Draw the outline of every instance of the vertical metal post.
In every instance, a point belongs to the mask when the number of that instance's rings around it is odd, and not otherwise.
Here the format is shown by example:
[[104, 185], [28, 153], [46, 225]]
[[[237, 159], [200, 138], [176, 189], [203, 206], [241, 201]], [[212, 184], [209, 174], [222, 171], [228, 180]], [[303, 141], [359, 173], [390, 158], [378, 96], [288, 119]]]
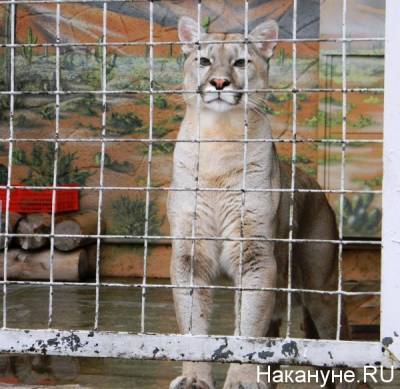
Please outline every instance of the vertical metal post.
[[347, 129], [347, 44], [346, 40], [347, 36], [346, 24], [347, 14], [347, 0], [342, 0], [342, 115], [341, 158], [340, 183], [339, 217], [339, 239], [340, 241], [338, 249], [338, 288], [337, 317], [337, 323], [336, 340], [340, 339], [342, 316], [342, 296], [340, 292], [342, 291], [342, 270], [343, 248], [342, 239], [343, 241], [343, 221], [344, 201], [345, 179], [346, 153]]
[[12, 172], [12, 161], [14, 141], [14, 106], [15, 98], [14, 94], [15, 90], [15, 39], [16, 13], [16, 4], [14, 0], [12, 0], [10, 7], [10, 44], [12, 45], [10, 49], [10, 84], [9, 133], [8, 169], [7, 170], [7, 183], [5, 211], [5, 223], [4, 252], [3, 273], [4, 277], [3, 292], [3, 322], [2, 327], [7, 328], [7, 274], [8, 262], [7, 260], [9, 239], [8, 235], [9, 231], [9, 220], [10, 214], [9, 210], [11, 193], [10, 191]]
[[[248, 0], [244, 0], [244, 5], [245, 9], [244, 11], [245, 21], [244, 31], [245, 49], [245, 61], [244, 76], [245, 80], [244, 89], [245, 89], [244, 96], [244, 115], [243, 138], [243, 171], [242, 175], [240, 217], [240, 238], [244, 239], [244, 231], [246, 207], [246, 186], [247, 164], [248, 140], [248, 66], [248, 37], [249, 33], [248, 28], [248, 11], [249, 7]], [[238, 318], [238, 331], [237, 335], [241, 336], [242, 294], [243, 294], [242, 287], [244, 251], [244, 241], [240, 239], [239, 246], [240, 251], [239, 256], [239, 282], [238, 301], [238, 306], [237, 310]]]
[[57, 190], [56, 191], [57, 183], [58, 160], [59, 152], [59, 144], [58, 140], [59, 136], [60, 110], [60, 49], [59, 45], [60, 41], [60, 0], [57, 0], [56, 7], [56, 67], [55, 71], [56, 79], [56, 90], [55, 113], [54, 155], [53, 178], [52, 204], [51, 215], [50, 254], [49, 262], [50, 264], [49, 271], [50, 269], [49, 279], [50, 283], [49, 290], [48, 325], [50, 328], [52, 324], [53, 308], [53, 293], [54, 271], [53, 267], [54, 253], [54, 244], [55, 222], [55, 214]]
[[[201, 96], [199, 92], [201, 83], [200, 78], [200, 68], [201, 46], [199, 42], [201, 39], [201, 34], [202, 30], [201, 26], [202, 8], [202, 0], [197, 0], [197, 32], [196, 51], [197, 60], [196, 65], [196, 81], [197, 85], [196, 92], [196, 111], [197, 121], [196, 136], [193, 141], [196, 143], [195, 166], [195, 175], [194, 179], [195, 183], [195, 187], [192, 224], [191, 229], [191, 235], [192, 239], [191, 244], [190, 267], [190, 286], [193, 286], [194, 282], [194, 267], [196, 252], [196, 240], [195, 240], [197, 228], [197, 218], [198, 198], [200, 163], [201, 121], [201, 114], [200, 110], [201, 106]], [[194, 289], [190, 289], [190, 294], [191, 298], [190, 309], [189, 333], [192, 334], [193, 315]]]
[[[102, 58], [101, 77], [102, 99], [102, 117], [101, 146], [100, 172], [98, 206], [97, 235], [101, 235], [101, 226], [103, 203], [104, 170], [105, 160], [106, 134], [107, 124], [106, 120], [107, 116], [107, 2], [103, 2], [102, 37]], [[96, 287], [95, 312], [94, 329], [98, 330], [99, 318], [99, 298], [100, 292], [99, 288], [100, 280], [100, 260], [101, 238], [97, 236], [96, 259]]]
[[147, 171], [146, 187], [145, 210], [144, 242], [143, 278], [142, 298], [141, 307], [141, 332], [145, 333], [145, 316], [146, 294], [147, 272], [148, 246], [149, 219], [150, 201], [151, 173], [153, 137], [154, 93], [153, 87], [154, 81], [154, 49], [153, 40], [154, 28], [153, 14], [154, 10], [153, 5], [153, 0], [149, 0], [149, 5], [149, 82], [150, 93], [149, 98], [149, 141], [148, 148]]
[[399, 73], [400, 65], [400, 52], [399, 48], [400, 26], [398, 19], [400, 12], [400, 0], [386, 0], [386, 36], [385, 59], [385, 92], [384, 115], [384, 158], [383, 195], [382, 249], [381, 300], [381, 341], [389, 350], [391, 359], [400, 360], [400, 305], [398, 300], [400, 295], [400, 173], [400, 81]]
[[[292, 269], [293, 249], [293, 245], [292, 241], [293, 237], [294, 217], [295, 176], [296, 172], [296, 157], [297, 149], [296, 145], [297, 137], [297, 42], [295, 41], [297, 38], [297, 23], [298, 1], [294, 0], [293, 1], [292, 40], [293, 38], [292, 47], [292, 144], [291, 167], [291, 185], [290, 198], [289, 221], [288, 264], [288, 289], [292, 289]], [[287, 314], [286, 333], [286, 337], [290, 337], [291, 325], [292, 301], [292, 296], [291, 292], [287, 292]]]

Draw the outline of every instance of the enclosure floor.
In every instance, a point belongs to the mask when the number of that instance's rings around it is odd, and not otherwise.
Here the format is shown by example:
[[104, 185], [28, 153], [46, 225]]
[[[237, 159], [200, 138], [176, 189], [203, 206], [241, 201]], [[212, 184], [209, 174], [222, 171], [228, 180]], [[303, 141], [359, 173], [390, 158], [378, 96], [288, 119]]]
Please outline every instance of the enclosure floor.
[[[0, 359], [0, 387], [19, 387], [38, 388], [45, 384], [47, 388], [62, 385], [65, 389], [82, 388], [126, 388], [149, 389], [168, 388], [169, 382], [180, 373], [180, 363], [161, 361], [137, 361], [121, 359], [87, 358], [57, 357], [21, 355], [2, 355]], [[100, 288], [99, 313], [99, 330], [126, 331], [140, 331], [141, 290], [122, 288]], [[53, 304], [53, 328], [64, 329], [93, 329], [95, 306], [95, 288], [72, 286], [54, 287]], [[41, 286], [18, 286], [8, 286], [7, 303], [7, 326], [13, 328], [47, 328], [49, 289]], [[177, 328], [175, 318], [171, 290], [148, 288], [146, 296], [146, 332], [177, 333]], [[216, 291], [214, 310], [211, 323], [211, 333], [216, 335], [233, 333], [233, 291]], [[222, 387], [228, 364], [214, 364], [214, 375], [218, 389]], [[396, 381], [392, 384], [369, 386], [374, 387], [396, 388], [400, 387], [400, 374], [396, 374]], [[280, 385], [279, 388], [316, 388], [320, 386], [310, 385]], [[112, 279], [111, 281], [130, 283], [141, 281], [130, 279]], [[299, 331], [295, 326], [300, 316], [294, 311], [294, 331]], [[147, 282], [160, 284], [166, 282], [158, 279]], [[293, 335], [301, 336], [301, 332]]]

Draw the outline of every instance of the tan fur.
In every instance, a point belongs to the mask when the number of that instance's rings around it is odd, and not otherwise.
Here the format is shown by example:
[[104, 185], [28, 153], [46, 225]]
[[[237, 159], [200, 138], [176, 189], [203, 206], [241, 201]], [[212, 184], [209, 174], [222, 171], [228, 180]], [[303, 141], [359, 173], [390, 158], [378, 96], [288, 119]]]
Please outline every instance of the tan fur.
[[[200, 142], [198, 170], [197, 161], [198, 143], [182, 142], [176, 145], [174, 157], [173, 187], [239, 189], [235, 192], [201, 191], [197, 196], [195, 236], [241, 238], [241, 217], [244, 143]], [[195, 254], [192, 259], [192, 244], [190, 240], [174, 240], [171, 265], [171, 282], [181, 285], [189, 285], [191, 280], [191, 265], [193, 260], [193, 281], [195, 285], [212, 285], [221, 273], [228, 275], [237, 286], [240, 282], [240, 259], [242, 259], [242, 286], [256, 288], [287, 287], [288, 244], [258, 241], [243, 242], [243, 257], [240, 256], [240, 243], [236, 241], [196, 240]], [[200, 55], [210, 58], [210, 65], [201, 68], [200, 77], [200, 122], [196, 95], [185, 95], [186, 111], [178, 136], [179, 140], [194, 140], [200, 130], [200, 140], [221, 140], [244, 139], [244, 97], [233, 95], [245, 87], [244, 71], [233, 64], [244, 55], [244, 47], [240, 44], [208, 45], [202, 47]], [[247, 192], [245, 196], [243, 234], [246, 238], [289, 238], [290, 193], [265, 192]], [[293, 286], [311, 289], [335, 290], [337, 286], [336, 246], [329, 243], [295, 243], [293, 254]], [[285, 315], [286, 294], [279, 293], [247, 291], [242, 293], [240, 308], [236, 297], [236, 334], [255, 337], [279, 335], [272, 330]], [[293, 238], [337, 239], [337, 230], [334, 214], [323, 194], [295, 192]], [[291, 188], [291, 167], [278, 161], [274, 145], [270, 142], [249, 142], [247, 148], [246, 189], [268, 189]], [[175, 289], [174, 294], [175, 308], [181, 333], [207, 334], [209, 317], [212, 307], [212, 292], [206, 289], [196, 289], [191, 296], [187, 289]], [[306, 335], [332, 339], [335, 334], [337, 299], [317, 294], [306, 294], [301, 297], [311, 328]], [[172, 236], [192, 236], [192, 222], [194, 214], [195, 193], [178, 191], [169, 193], [168, 214]], [[249, 45], [248, 86], [251, 89], [268, 87], [268, 59], [272, 52], [274, 43], [259, 45]], [[199, 388], [214, 388], [210, 363], [183, 363], [183, 373], [171, 383], [170, 389]], [[272, 135], [267, 118], [259, 113], [260, 97], [249, 93], [248, 139], [270, 139]], [[266, 383], [256, 384], [256, 365], [231, 365], [223, 388], [266, 388]], [[184, 89], [197, 89], [197, 53], [192, 45], [182, 47], [187, 57], [184, 67]], [[226, 89], [233, 92], [228, 98], [221, 92], [220, 100], [212, 101], [217, 94], [206, 93], [211, 89], [211, 80], [216, 77], [227, 79], [231, 83]], [[278, 36], [275, 22], [268, 22], [255, 29], [250, 37], [269, 39]], [[195, 23], [186, 18], [180, 22], [179, 30], [182, 41], [197, 40]], [[296, 188], [319, 189], [318, 183], [297, 168], [295, 178]], [[202, 34], [204, 39], [239, 39], [240, 35]]]

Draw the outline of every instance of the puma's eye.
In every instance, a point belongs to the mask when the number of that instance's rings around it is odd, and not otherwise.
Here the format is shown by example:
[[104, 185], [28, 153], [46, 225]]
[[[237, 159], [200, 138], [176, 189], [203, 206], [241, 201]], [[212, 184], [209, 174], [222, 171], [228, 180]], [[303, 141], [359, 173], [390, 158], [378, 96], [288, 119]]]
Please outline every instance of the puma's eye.
[[200, 60], [200, 66], [202, 66], [206, 67], [211, 65], [211, 61], [207, 58], [205, 57], [201, 57]]
[[[236, 60], [233, 65], [234, 67], [243, 68], [245, 67], [245, 59], [243, 58]], [[248, 64], [249, 63], [252, 61], [248, 60]]]

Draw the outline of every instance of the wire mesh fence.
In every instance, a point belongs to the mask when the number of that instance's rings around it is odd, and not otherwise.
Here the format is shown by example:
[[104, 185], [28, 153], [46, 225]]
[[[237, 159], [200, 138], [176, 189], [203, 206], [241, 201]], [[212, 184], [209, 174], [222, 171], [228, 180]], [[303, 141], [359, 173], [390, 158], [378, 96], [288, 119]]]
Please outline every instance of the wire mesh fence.
[[[344, 229], [347, 195], [386, 195], [381, 188], [346, 188], [347, 151], [349, 147], [360, 145], [376, 145], [383, 148], [383, 139], [369, 136], [355, 138], [348, 135], [349, 95], [356, 93], [372, 93], [383, 97], [384, 88], [348, 85], [348, 45], [353, 42], [385, 42], [383, 37], [353, 37], [347, 33], [349, 0], [341, 0], [341, 37], [304, 38], [298, 36], [298, 0], [293, 0], [291, 7], [291, 34], [290, 38], [254, 39], [251, 35], [249, 16], [251, 1], [243, 0], [243, 33], [240, 38], [210, 39], [210, 35], [202, 36], [204, 11], [202, 1], [193, 2], [198, 39], [186, 41], [156, 40], [154, 17], [156, 2], [148, 0], [149, 40], [137, 42], [109, 39], [108, 21], [110, 4], [124, 2], [111, 0], [94, 0], [78, 1], [101, 7], [101, 39], [95, 42], [65, 42], [61, 35], [62, 5], [75, 2], [46, 0], [4, 1], [0, 3], [9, 9], [10, 40], [0, 44], [0, 48], [9, 51], [9, 89], [0, 91], [0, 95], [9, 99], [8, 133], [0, 142], [7, 147], [7, 182], [0, 188], [6, 191], [4, 210], [4, 242], [2, 320], [0, 335], [0, 351], [69, 355], [211, 361], [263, 363], [267, 362], [306, 363], [317, 365], [344, 365], [356, 367], [378, 361], [386, 366], [399, 365], [398, 359], [388, 350], [389, 344], [378, 342], [354, 342], [350, 352], [348, 343], [343, 341], [343, 299], [347, 296], [382, 296], [378, 290], [347, 290], [343, 284], [343, 248], [352, 245], [382, 245], [382, 240], [376, 237], [369, 239], [346, 236]], [[244, 83], [240, 91], [242, 97], [242, 136], [206, 139], [203, 134], [201, 63], [204, 47], [230, 44], [243, 46]], [[9, 230], [11, 195], [16, 190], [52, 190], [50, 232], [22, 234], [26, 237], [42, 237], [50, 239], [49, 278], [45, 281], [12, 279], [8, 278], [10, 240], [22, 235]], [[265, 338], [242, 332], [243, 296], [250, 292], [274, 292], [284, 296], [286, 330], [283, 337], [267, 344]], [[150, 334], [146, 321], [147, 293], [152, 289], [182, 291], [191, 297], [189, 305], [190, 317], [186, 335]], [[336, 299], [336, 327], [334, 339], [296, 339], [291, 330], [294, 300], [305, 295], [330, 296]], [[289, 43], [291, 52], [291, 79], [287, 88], [249, 87], [249, 49], [258, 43]], [[341, 85], [323, 88], [299, 84], [298, 46], [302, 43], [340, 43], [341, 71]], [[194, 296], [198, 291], [227, 290], [236, 294], [238, 315], [235, 335], [220, 337], [197, 332]], [[335, 290], [300, 287], [294, 282], [293, 264], [296, 246], [329, 244], [337, 248], [336, 269], [337, 281]], [[298, 134], [300, 94], [335, 93], [341, 95], [340, 110], [341, 134], [337, 137], [305, 137]], [[140, 289], [140, 331], [135, 334], [99, 331], [101, 307], [100, 290], [104, 287]], [[96, 243], [95, 280], [74, 282], [54, 280], [55, 242], [56, 238], [89, 238]], [[91, 331], [81, 329], [70, 331], [53, 329], [54, 288], [74, 285], [95, 289], [94, 314]], [[289, 94], [291, 106], [290, 135], [281, 138], [249, 136], [249, 112], [253, 111], [250, 96], [267, 93]], [[338, 196], [338, 233], [336, 238], [305, 237], [297, 231], [295, 204], [301, 194], [313, 196], [320, 194]], [[338, 164], [339, 188], [298, 187], [298, 147], [303, 144], [315, 146], [333, 145], [341, 149]], [[57, 195], [71, 190], [97, 193], [97, 223], [96, 234], [56, 234], [56, 207]], [[282, 244], [287, 248], [287, 268], [277, 270], [286, 274], [287, 285], [257, 286], [243, 284], [245, 253], [247, 244]], [[9, 305], [8, 290], [13, 285], [48, 286], [48, 329], [17, 329], [9, 326], [8, 313], [14, 309]], [[155, 60], [157, 48], [170, 45], [195, 46], [196, 68], [195, 89], [160, 87], [156, 85]], [[255, 145], [284, 145], [290, 148], [288, 187], [251, 186], [248, 181], [249, 149]], [[248, 197], [256, 195], [288, 194], [288, 235], [283, 237], [273, 234], [254, 235], [246, 233]], [[146, 47], [148, 55], [148, 89], [114, 89], [108, 85], [109, 49], [124, 47]], [[101, 276], [102, 244], [115, 240], [141, 244], [143, 248], [143, 274], [140, 282], [104, 281]], [[240, 184], [231, 186], [207, 186], [201, 179], [201, 147], [207, 144], [242, 146]], [[156, 97], [163, 96], [194, 96], [196, 109], [195, 136], [159, 137], [155, 131]], [[199, 245], [205, 242], [221, 245], [232, 243], [238, 246], [238, 273], [234, 285], [219, 285], [216, 280], [206, 284], [196, 282], [195, 273], [199, 255]], [[170, 193], [190, 194], [192, 208], [190, 230], [186, 235], [154, 233], [151, 228], [151, 196], [156, 193]], [[105, 195], [119, 191], [143, 194], [143, 233], [104, 233], [102, 228]], [[38, 48], [55, 50], [54, 90], [18, 90], [15, 83], [17, 50]], [[154, 154], [158, 144], [187, 145], [193, 149], [193, 179], [191, 185], [155, 185], [152, 178]], [[143, 136], [126, 138], [109, 134], [109, 99], [122, 94], [129, 97], [139, 95], [148, 97], [148, 132]], [[188, 263], [190, 276], [187, 282], [160, 283], [149, 281], [148, 268], [149, 252], [153, 244], [184, 242], [190, 246]], [[214, 234], [199, 233], [199, 198], [205, 194], [230, 194], [239, 196], [239, 232], [227, 235], [218, 231]], [[141, 185], [107, 185], [104, 173], [109, 163], [106, 147], [129, 143], [146, 145], [144, 161], [146, 174]], [[74, 47], [97, 49], [100, 73], [99, 88], [71, 90], [63, 88], [61, 77], [61, 50]], [[98, 145], [98, 184], [68, 186], [58, 181], [62, 146], [67, 144]], [[99, 136], [63, 136], [60, 125], [62, 114], [62, 98], [76, 95], [94, 95], [101, 111]], [[45, 96], [54, 100], [54, 130], [50, 137], [22, 137], [16, 134], [16, 99], [21, 96]], [[51, 168], [51, 184], [14, 184], [16, 143], [32, 145], [42, 142], [52, 146], [54, 159]], [[16, 41], [16, 8], [22, 4], [53, 4], [54, 8], [55, 41], [50, 43], [21, 43]], [[385, 272], [390, 271], [394, 253], [388, 251]], [[233, 94], [228, 90], [213, 90], [206, 93], [220, 96]], [[395, 291], [392, 284], [383, 297], [391, 299]], [[383, 332], [382, 338], [387, 339], [389, 333]], [[390, 208], [396, 204], [385, 204]], [[270, 352], [266, 358], [265, 349]]]

